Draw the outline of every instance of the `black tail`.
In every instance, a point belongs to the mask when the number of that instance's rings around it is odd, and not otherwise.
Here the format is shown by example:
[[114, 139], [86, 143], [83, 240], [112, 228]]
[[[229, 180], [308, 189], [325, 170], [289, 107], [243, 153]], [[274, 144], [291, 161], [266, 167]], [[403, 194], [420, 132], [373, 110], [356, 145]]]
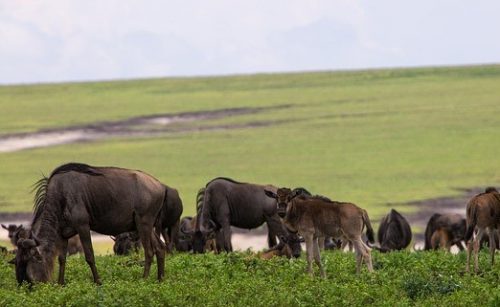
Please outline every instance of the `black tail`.
[[374, 236], [374, 232], [372, 227], [366, 210], [363, 210], [363, 214], [362, 216], [365, 226], [366, 224], [367, 229], [366, 234], [369, 242], [374, 243], [375, 241]]

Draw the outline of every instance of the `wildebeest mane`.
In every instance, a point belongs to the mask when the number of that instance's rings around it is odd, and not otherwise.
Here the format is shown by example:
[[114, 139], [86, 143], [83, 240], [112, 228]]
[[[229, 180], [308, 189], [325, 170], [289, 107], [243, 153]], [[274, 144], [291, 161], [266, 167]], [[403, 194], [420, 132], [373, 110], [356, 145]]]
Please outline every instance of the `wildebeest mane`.
[[44, 207], [46, 202], [47, 194], [47, 189], [49, 180], [50, 179], [43, 175], [42, 174], [42, 178], [36, 182], [33, 186], [33, 190], [35, 193], [34, 200], [33, 213], [34, 211], [32, 222], [32, 224], [36, 221], [43, 210]]

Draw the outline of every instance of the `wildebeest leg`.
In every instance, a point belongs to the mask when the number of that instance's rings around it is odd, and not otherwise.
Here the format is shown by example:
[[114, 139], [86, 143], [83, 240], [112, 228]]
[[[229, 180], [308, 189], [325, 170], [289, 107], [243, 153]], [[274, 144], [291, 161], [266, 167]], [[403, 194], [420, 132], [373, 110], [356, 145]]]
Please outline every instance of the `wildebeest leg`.
[[232, 252], [233, 250], [231, 242], [231, 229], [229, 224], [227, 224], [222, 226], [222, 231], [224, 239], [224, 250], [227, 252]]
[[467, 251], [466, 266], [466, 270], [465, 270], [467, 273], [470, 272], [470, 260], [472, 252], [473, 246], [473, 238], [472, 238], [466, 243]]
[[479, 255], [480, 243], [479, 245], [480, 239], [484, 234], [484, 230], [480, 228], [476, 236], [473, 241], [474, 245], [473, 244], [474, 252], [474, 269], [476, 274], [478, 273], [479, 269]]
[[320, 251], [319, 242], [317, 241], [322, 240], [324, 244], [324, 237], [313, 238], [313, 252], [315, 261], [318, 266], [320, 270], [320, 275], [322, 278], [326, 278], [326, 274], [323, 267], [321, 262]]
[[277, 240], [275, 239], [281, 235], [286, 235], [286, 231], [284, 228], [282, 223], [279, 218], [275, 215], [271, 216], [265, 216], [266, 221], [268, 228], [268, 247], [271, 248], [277, 245]]
[[65, 272], [65, 267], [67, 254], [68, 240], [63, 238], [61, 241], [60, 252], [58, 256], [59, 266], [59, 268], [58, 283], [62, 285], [65, 284], [65, 276], [64, 278]]
[[215, 235], [216, 247], [216, 253], [219, 253], [224, 250], [224, 235], [222, 229], [221, 229], [217, 231]]
[[369, 272], [373, 272], [373, 267], [371, 255], [371, 250], [365, 243], [361, 241], [362, 244], [364, 248], [365, 252], [364, 256], [363, 257], [367, 265], [368, 269]]
[[91, 240], [90, 231], [90, 227], [87, 225], [82, 225], [84, 226], [77, 227], [77, 231], [80, 237], [84, 252], [86, 260], [92, 271], [93, 277], [95, 283], [100, 285], [101, 281], [96, 268], [94, 254], [92, 245]]
[[154, 248], [152, 240], [153, 232], [151, 225], [147, 221], [143, 222], [136, 216], [136, 223], [139, 235], [144, 249], [145, 259], [143, 278], [147, 278], [149, 276], [151, 264], [153, 260], [154, 252]]
[[157, 268], [158, 270], [157, 279], [162, 282], [164, 275], [165, 253], [165, 246], [161, 241], [160, 237], [154, 232], [152, 232], [152, 241], [154, 249], [156, 254], [157, 262]]
[[356, 253], [357, 258], [357, 262], [356, 273], [360, 275], [361, 265], [364, 258], [366, 262], [368, 267], [369, 272], [373, 272], [373, 267], [372, 265], [370, 251], [368, 247], [363, 243], [361, 238], [356, 238], [358, 239], [352, 240], [352, 244], [354, 245], [354, 249]]
[[493, 267], [494, 263], [494, 259], [496, 247], [496, 244], [494, 236], [495, 232], [495, 229], [490, 229], [489, 234], [489, 244], [491, 259], [491, 264]]
[[318, 240], [318, 244], [320, 251], [326, 250], [325, 249], [325, 238], [324, 236], [320, 236], [316, 239]]
[[168, 228], [169, 230], [170, 246], [167, 246], [167, 250], [168, 250], [172, 251], [179, 243], [179, 237], [178, 237], [180, 225], [180, 220], [178, 220], [174, 225]]
[[305, 243], [306, 243], [307, 263], [307, 271], [312, 277], [313, 275], [312, 265], [313, 255], [313, 247], [314, 249], [313, 242], [313, 235], [311, 234], [304, 234]]

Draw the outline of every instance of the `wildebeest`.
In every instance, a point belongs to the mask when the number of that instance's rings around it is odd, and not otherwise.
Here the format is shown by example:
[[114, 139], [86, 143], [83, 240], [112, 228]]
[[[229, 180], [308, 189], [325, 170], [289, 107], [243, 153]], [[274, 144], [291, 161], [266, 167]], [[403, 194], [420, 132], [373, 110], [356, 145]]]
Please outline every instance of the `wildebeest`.
[[158, 235], [161, 233], [164, 239], [168, 252], [171, 252], [174, 246], [178, 245], [178, 236], [180, 221], [180, 217], [183, 211], [183, 206], [177, 190], [173, 188], [166, 186], [166, 194], [164, 202], [157, 221], [155, 225], [155, 228]]
[[37, 182], [33, 217], [30, 238], [17, 240], [18, 252], [15, 259], [17, 280], [20, 284], [24, 281], [30, 283], [38, 281], [45, 282], [51, 278], [55, 257], [58, 256], [59, 264], [59, 283], [64, 284], [67, 243], [68, 239], [78, 233], [84, 250], [86, 260], [92, 272], [94, 282], [100, 285], [101, 281], [96, 268], [90, 234], [90, 230], [107, 235], [117, 235], [124, 232], [138, 230], [145, 253], [144, 278], [149, 275], [151, 263], [156, 252], [158, 267], [158, 279], [162, 280], [164, 273], [164, 265], [165, 249], [159, 238], [153, 230], [155, 222], [165, 200], [165, 186], [156, 179], [144, 172], [113, 167], [95, 167], [79, 163], [68, 163], [60, 166], [54, 170], [48, 178], [44, 177]]
[[266, 195], [278, 201], [278, 213], [283, 219], [285, 225], [289, 230], [296, 231], [305, 238], [306, 245], [308, 266], [307, 270], [312, 276], [312, 263], [313, 257], [320, 270], [321, 277], [325, 277], [326, 275], [321, 262], [318, 238], [328, 236], [335, 238], [341, 238], [346, 241], [352, 243], [356, 252], [356, 272], [360, 274], [361, 264], [364, 259], [369, 271], [373, 271], [370, 249], [362, 240], [362, 232], [366, 225], [368, 241], [374, 243], [374, 234], [366, 211], [351, 203], [329, 201], [324, 198], [306, 197], [296, 195], [288, 188], [279, 188], [276, 193], [271, 190], [266, 190]]
[[[176, 248], [179, 251], [187, 252], [193, 250], [193, 244], [194, 238], [197, 234], [200, 239], [202, 235], [200, 231], [196, 231], [197, 216], [192, 217], [188, 216], [182, 218], [180, 224], [178, 244]], [[199, 240], [204, 242], [204, 245], [202, 249], [205, 251], [212, 251], [217, 252], [217, 249], [215, 239], [215, 233], [213, 232], [206, 235], [204, 240]]]
[[388, 252], [396, 250], [401, 250], [406, 248], [410, 243], [412, 239], [412, 232], [409, 224], [407, 220], [398, 212], [394, 209], [391, 209], [390, 213], [383, 217], [380, 223], [377, 235], [380, 247], [375, 245], [371, 246], [382, 252]]
[[494, 266], [494, 259], [496, 243], [494, 234], [499, 231], [500, 221], [500, 195], [495, 188], [487, 188], [486, 191], [475, 196], [467, 203], [466, 209], [467, 227], [465, 235], [465, 240], [467, 244], [467, 256], [466, 271], [469, 272], [470, 268], [470, 258], [473, 248], [474, 250], [474, 269], [477, 274], [479, 268], [478, 260], [479, 248], [479, 241], [486, 232], [489, 236], [489, 244], [491, 259], [491, 265]]
[[215, 230], [216, 234], [217, 250], [229, 252], [233, 250], [231, 242], [231, 226], [247, 229], [251, 229], [256, 228], [266, 223], [268, 227], [268, 243], [269, 247], [273, 247], [278, 243], [276, 237], [287, 234], [277, 214], [276, 202], [265, 195], [265, 189], [276, 192], [276, 188], [270, 185], [267, 186], [247, 183], [238, 182], [228, 178], [223, 178], [219, 177], [214, 179], [207, 183], [203, 198], [203, 204], [199, 215], [197, 228], [201, 233], [202, 237], [194, 236], [193, 247], [195, 252], [203, 252], [203, 237]]
[[131, 251], [138, 252], [141, 247], [141, 243], [139, 235], [135, 230], [131, 232], [127, 232], [120, 234], [115, 237], [111, 237], [114, 242], [113, 249], [115, 255], [128, 255]]
[[425, 239], [424, 250], [428, 250], [441, 248], [449, 251], [452, 245], [456, 245], [461, 250], [465, 249], [461, 243], [464, 239], [466, 225], [465, 218], [458, 214], [444, 214], [434, 213], [428, 221], [425, 231]]

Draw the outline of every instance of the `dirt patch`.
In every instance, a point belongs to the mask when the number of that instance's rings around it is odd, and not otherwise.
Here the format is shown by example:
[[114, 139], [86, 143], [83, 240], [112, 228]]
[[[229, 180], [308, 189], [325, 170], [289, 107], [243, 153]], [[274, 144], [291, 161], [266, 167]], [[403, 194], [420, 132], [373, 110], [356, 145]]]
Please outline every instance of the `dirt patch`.
[[[274, 109], [288, 108], [291, 105], [279, 105], [281, 106], [257, 108], [236, 108], [207, 111], [179, 113], [180, 114], [162, 114], [147, 116], [136, 117], [120, 121], [110, 122], [102, 122], [89, 125], [82, 125], [51, 129], [46, 129], [31, 133], [23, 133], [0, 135], [0, 152], [13, 152], [27, 149], [52, 146], [71, 143], [100, 140], [110, 138], [150, 137], [167, 133], [182, 133], [195, 131], [252, 128], [274, 125], [283, 123], [287, 121], [258, 121], [241, 124], [206, 126], [200, 125], [206, 121], [234, 116], [238, 116], [258, 113]], [[192, 126], [181, 125], [189, 122], [194, 122], [198, 125]]]

